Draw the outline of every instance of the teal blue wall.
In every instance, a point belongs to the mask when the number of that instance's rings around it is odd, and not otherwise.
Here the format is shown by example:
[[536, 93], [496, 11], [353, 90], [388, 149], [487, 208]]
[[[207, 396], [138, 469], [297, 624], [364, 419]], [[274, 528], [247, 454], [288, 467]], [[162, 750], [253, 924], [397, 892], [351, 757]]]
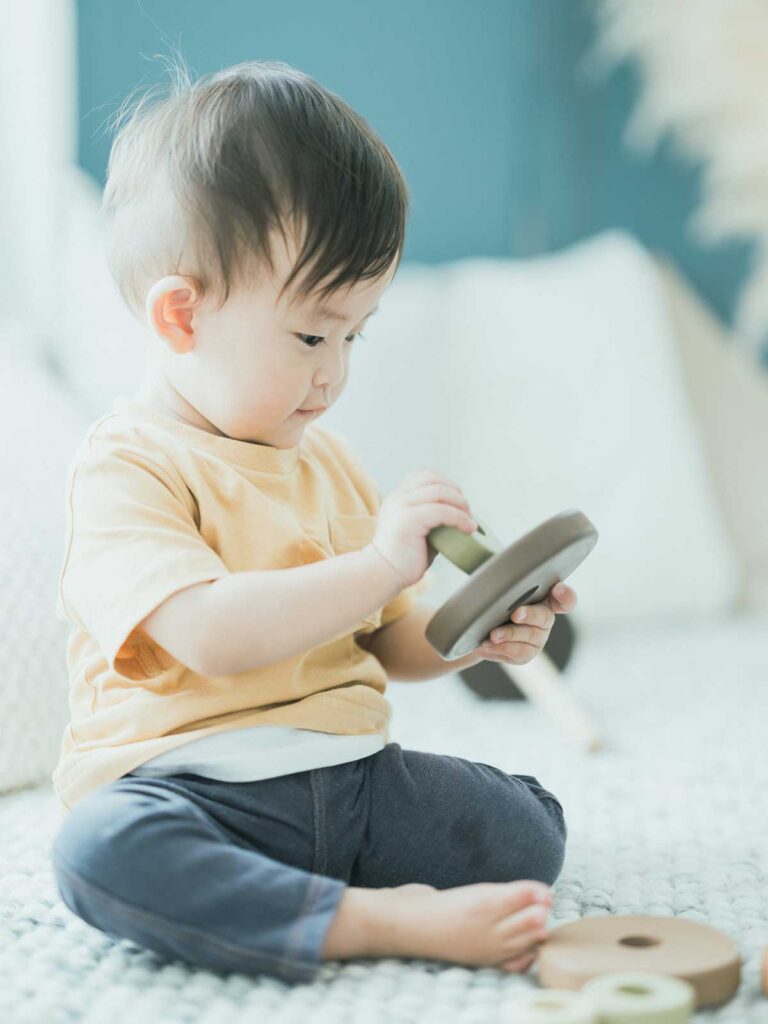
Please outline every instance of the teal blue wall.
[[403, 259], [436, 262], [468, 256], [521, 256], [556, 249], [606, 227], [625, 226], [649, 246], [671, 256], [724, 319], [731, 320], [736, 291], [746, 272], [750, 248], [746, 243], [703, 249], [692, 239], [686, 225], [699, 197], [699, 172], [671, 156], [666, 145], [651, 159], [630, 155], [620, 141], [636, 88], [632, 67], [622, 67], [597, 84], [583, 70], [584, 56], [594, 35], [594, 18], [591, 0], [325, 0], [78, 0], [80, 122], [79, 161], [102, 184], [110, 145], [104, 122], [133, 87], [166, 79], [165, 64], [153, 56], [179, 48], [197, 75], [253, 58], [281, 59], [307, 72], [356, 108], [380, 134], [405, 172], [413, 204]]

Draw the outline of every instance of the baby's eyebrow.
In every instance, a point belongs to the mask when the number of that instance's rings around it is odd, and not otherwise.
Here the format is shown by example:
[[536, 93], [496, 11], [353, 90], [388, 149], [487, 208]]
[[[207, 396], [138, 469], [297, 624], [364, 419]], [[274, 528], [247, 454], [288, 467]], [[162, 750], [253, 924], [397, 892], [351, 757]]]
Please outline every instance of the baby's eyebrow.
[[[340, 322], [344, 322], [346, 318], [331, 308], [321, 305], [316, 305], [312, 311], [312, 315], [322, 319]], [[376, 313], [380, 307], [378, 305], [362, 318], [363, 319]]]

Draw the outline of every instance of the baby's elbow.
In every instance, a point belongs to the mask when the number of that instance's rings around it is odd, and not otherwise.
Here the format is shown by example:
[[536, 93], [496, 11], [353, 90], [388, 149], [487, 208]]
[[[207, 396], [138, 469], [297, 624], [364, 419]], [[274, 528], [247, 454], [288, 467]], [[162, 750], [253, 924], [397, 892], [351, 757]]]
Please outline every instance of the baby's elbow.
[[200, 675], [221, 674], [219, 653], [212, 642], [207, 604], [210, 581], [189, 586], [171, 595], [162, 602], [139, 623], [140, 628], [153, 640], [180, 663]]
[[225, 652], [220, 649], [220, 645], [215, 642], [215, 637], [212, 642], [202, 643], [197, 658], [198, 668], [192, 669], [201, 675], [214, 678], [223, 676], [236, 674], [235, 667], [228, 663]]

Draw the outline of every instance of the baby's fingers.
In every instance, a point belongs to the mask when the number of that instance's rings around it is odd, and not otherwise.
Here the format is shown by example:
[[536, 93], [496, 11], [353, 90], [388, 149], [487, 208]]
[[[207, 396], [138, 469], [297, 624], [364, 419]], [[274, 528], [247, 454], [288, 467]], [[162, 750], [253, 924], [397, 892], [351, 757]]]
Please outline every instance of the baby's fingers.
[[546, 598], [542, 603], [546, 605], [554, 612], [558, 614], [570, 613], [577, 607], [577, 596], [575, 592], [571, 587], [564, 583], [560, 582], [552, 588]]
[[486, 641], [478, 649], [485, 660], [506, 662], [512, 664], [525, 664], [532, 660], [542, 650], [542, 645], [537, 645], [520, 642], [504, 642], [496, 644]]

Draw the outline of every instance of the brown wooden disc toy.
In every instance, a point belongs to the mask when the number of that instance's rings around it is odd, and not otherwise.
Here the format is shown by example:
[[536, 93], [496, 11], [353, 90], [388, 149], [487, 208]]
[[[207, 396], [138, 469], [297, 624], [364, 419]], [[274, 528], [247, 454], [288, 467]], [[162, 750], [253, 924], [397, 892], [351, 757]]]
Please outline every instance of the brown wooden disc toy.
[[[596, 543], [599, 534], [588, 518], [579, 510], [569, 509], [550, 518], [506, 547], [473, 510], [478, 529], [472, 535], [448, 525], [434, 527], [426, 537], [435, 555], [442, 554], [457, 567], [469, 575], [469, 579], [439, 607], [426, 626], [425, 637], [446, 661], [455, 660], [479, 647], [495, 627], [509, 624], [513, 613], [521, 604], [535, 604], [545, 601], [554, 585], [568, 576], [584, 559]], [[600, 735], [588, 716], [563, 686], [557, 669], [545, 651], [541, 651], [534, 665], [510, 664], [500, 659], [498, 667], [529, 700], [535, 703], [585, 749], [596, 752], [602, 745]]]
[[506, 547], [479, 517], [475, 516], [479, 529], [469, 535], [453, 526], [437, 526], [427, 536], [429, 545], [470, 576], [463, 586], [440, 606], [427, 625], [424, 636], [445, 660], [455, 660], [477, 648], [495, 627], [509, 623], [510, 616], [519, 605], [543, 602], [554, 584], [567, 578], [587, 556], [597, 542], [598, 532], [586, 515], [575, 509], [568, 509], [550, 518]]
[[737, 946], [729, 936], [711, 926], [682, 918], [645, 915], [589, 916], [553, 929], [540, 948], [538, 959], [538, 980], [546, 988], [579, 989], [591, 978], [610, 972], [643, 971], [677, 977], [690, 983], [696, 992], [696, 1007], [718, 1005], [731, 998], [739, 987], [741, 975], [741, 960]]

